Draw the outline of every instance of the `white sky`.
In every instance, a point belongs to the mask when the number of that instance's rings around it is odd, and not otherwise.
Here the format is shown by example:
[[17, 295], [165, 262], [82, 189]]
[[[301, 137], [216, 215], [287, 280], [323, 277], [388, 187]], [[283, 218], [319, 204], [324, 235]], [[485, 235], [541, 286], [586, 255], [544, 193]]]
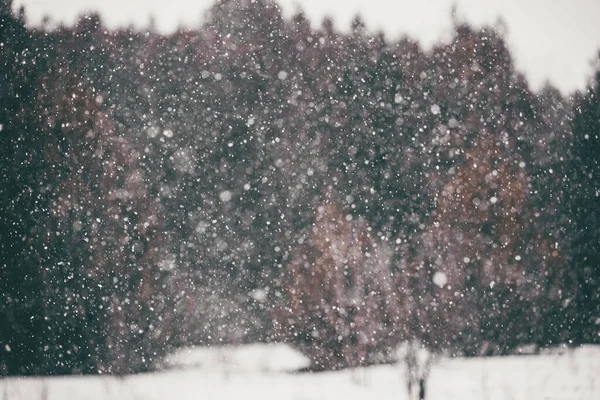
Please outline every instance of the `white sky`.
[[[286, 16], [290, 15], [300, 6], [315, 25], [319, 25], [325, 15], [332, 16], [338, 28], [347, 29], [351, 20], [357, 13], [361, 14], [370, 30], [383, 30], [391, 38], [407, 35], [418, 40], [427, 47], [439, 40], [446, 38], [451, 31], [451, 7], [456, 3], [459, 17], [475, 24], [493, 23], [501, 16], [508, 30], [507, 37], [517, 68], [525, 73], [534, 90], [539, 88], [548, 80], [565, 93], [578, 89], [583, 89], [593, 73], [593, 63], [597, 61], [600, 48], [600, 0], [278, 0]], [[205, 11], [213, 4], [212, 0], [14, 0], [15, 7], [25, 4], [28, 21], [33, 24], [39, 23], [44, 15], [50, 16], [51, 20], [72, 24], [83, 11], [98, 10], [107, 26], [147, 25], [152, 14], [160, 30], [167, 32], [173, 31], [178, 25], [194, 26], [199, 24]]]

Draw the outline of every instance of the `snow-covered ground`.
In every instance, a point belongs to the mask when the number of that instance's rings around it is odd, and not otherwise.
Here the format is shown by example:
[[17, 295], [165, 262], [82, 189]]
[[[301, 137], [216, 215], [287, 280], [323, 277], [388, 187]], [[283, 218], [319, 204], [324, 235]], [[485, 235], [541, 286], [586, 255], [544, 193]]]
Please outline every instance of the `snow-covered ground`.
[[[184, 351], [170, 358], [172, 369], [164, 372], [138, 375], [121, 378], [104, 376], [35, 378], [11, 378], [0, 380], [0, 400], [7, 400], [156, 400], [258, 399], [263, 400], [389, 399], [400, 400], [408, 398], [404, 381], [403, 364], [389, 365], [335, 372], [291, 374], [283, 371], [306, 362], [301, 357], [285, 347], [259, 345], [248, 347]], [[600, 346], [586, 346], [559, 354], [551, 354], [471, 359], [442, 359], [433, 367], [427, 387], [427, 399], [438, 400], [454, 399], [459, 400], [483, 399], [532, 400], [560, 399], [571, 400], [600, 400]], [[207, 363], [200, 360], [205, 357], [213, 361]]]
[[253, 345], [216, 347], [205, 348], [201, 347], [182, 349], [167, 357], [164, 363], [166, 367], [184, 369], [192, 369], [212, 372], [219, 371], [226, 373], [285, 372], [294, 372], [310, 366], [310, 361], [301, 353], [295, 350], [290, 346], [283, 344], [251, 344]]

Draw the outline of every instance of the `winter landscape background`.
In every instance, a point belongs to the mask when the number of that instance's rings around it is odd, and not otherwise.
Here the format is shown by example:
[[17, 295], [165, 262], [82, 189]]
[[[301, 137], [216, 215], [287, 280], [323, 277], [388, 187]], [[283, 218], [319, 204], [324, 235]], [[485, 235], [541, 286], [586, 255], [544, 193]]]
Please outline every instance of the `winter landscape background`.
[[[286, 19], [276, 4], [265, 0], [216, 1], [200, 26], [162, 34], [151, 24], [143, 28], [107, 28], [98, 14], [85, 14], [72, 26], [26, 26], [26, 13], [5, 0], [0, 1], [0, 376], [17, 376], [0, 380], [3, 398], [163, 398], [178, 386], [184, 399], [215, 387], [214, 398], [264, 396], [263, 387], [275, 398], [337, 398], [342, 390], [355, 397], [406, 397], [406, 354], [398, 356], [403, 344], [415, 340], [434, 357], [427, 382], [428, 398], [596, 398], [600, 333], [600, 206], [600, 63], [586, 90], [565, 95], [549, 84], [535, 92], [515, 66], [501, 25], [474, 27], [455, 17], [452, 37], [426, 50], [409, 37], [394, 40], [368, 30], [359, 15], [348, 32], [338, 31], [330, 18], [315, 28], [301, 11]], [[256, 360], [240, 372], [238, 362], [180, 366], [167, 362], [178, 349], [192, 348], [199, 359], [212, 359], [208, 348], [248, 351]], [[267, 368], [262, 363], [282, 347], [305, 363], [283, 373], [278, 362]], [[24, 377], [20, 376], [110, 374], [114, 377]], [[218, 360], [237, 359], [234, 350]]]

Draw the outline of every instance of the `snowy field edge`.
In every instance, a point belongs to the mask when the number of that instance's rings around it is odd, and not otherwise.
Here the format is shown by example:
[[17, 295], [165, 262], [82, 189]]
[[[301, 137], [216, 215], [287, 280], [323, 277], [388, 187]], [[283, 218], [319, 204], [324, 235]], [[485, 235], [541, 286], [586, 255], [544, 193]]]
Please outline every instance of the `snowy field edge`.
[[[280, 346], [259, 345], [200, 350], [194, 354], [213, 355], [214, 363], [179, 365], [161, 372], [126, 376], [11, 377], [0, 380], [0, 399], [5, 400], [82, 400], [243, 399], [279, 400], [370, 399], [408, 399], [404, 377], [404, 364], [384, 365], [333, 372], [311, 373], [286, 373], [294, 363], [302, 362], [302, 358]], [[427, 385], [428, 399], [544, 400], [548, 399], [593, 400], [600, 398], [600, 346], [585, 346], [555, 354], [548, 354], [479, 358], [442, 358], [433, 366]], [[187, 352], [190, 361], [192, 352]]]

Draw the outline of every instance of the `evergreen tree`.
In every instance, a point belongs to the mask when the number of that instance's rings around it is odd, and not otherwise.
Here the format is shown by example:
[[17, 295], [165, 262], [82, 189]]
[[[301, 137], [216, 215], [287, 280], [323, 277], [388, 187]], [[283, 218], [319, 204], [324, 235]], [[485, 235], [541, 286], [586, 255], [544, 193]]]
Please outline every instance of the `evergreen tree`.
[[570, 328], [572, 336], [576, 342], [598, 342], [598, 325], [600, 318], [600, 262], [599, 254], [600, 242], [600, 208], [598, 207], [600, 194], [600, 160], [598, 156], [600, 149], [600, 72], [597, 72], [594, 80], [583, 97], [577, 100], [572, 126], [574, 143], [571, 182], [571, 217], [573, 222], [572, 243], [572, 266], [576, 272], [576, 290], [574, 298], [576, 312], [565, 328]]

